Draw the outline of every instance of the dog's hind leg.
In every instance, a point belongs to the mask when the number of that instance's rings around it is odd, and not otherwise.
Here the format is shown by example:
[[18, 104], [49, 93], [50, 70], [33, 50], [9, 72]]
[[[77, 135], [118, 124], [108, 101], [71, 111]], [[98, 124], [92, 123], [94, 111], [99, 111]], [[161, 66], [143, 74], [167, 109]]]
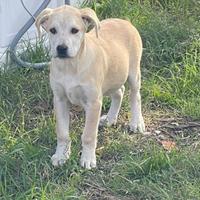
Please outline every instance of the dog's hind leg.
[[[141, 98], [140, 91], [141, 81], [141, 77], [139, 69], [139, 66], [138, 68], [134, 68], [130, 69], [128, 80], [130, 87], [130, 95], [131, 113], [130, 130], [134, 132], [138, 132], [143, 133], [145, 130], [145, 126], [141, 110]], [[138, 69], [136, 70], [131, 70], [133, 69]]]
[[111, 95], [111, 99], [112, 99], [110, 108], [107, 115], [103, 115], [100, 120], [100, 126], [106, 124], [109, 126], [116, 124], [117, 120], [117, 119], [121, 105], [125, 89], [124, 85], [114, 93]]

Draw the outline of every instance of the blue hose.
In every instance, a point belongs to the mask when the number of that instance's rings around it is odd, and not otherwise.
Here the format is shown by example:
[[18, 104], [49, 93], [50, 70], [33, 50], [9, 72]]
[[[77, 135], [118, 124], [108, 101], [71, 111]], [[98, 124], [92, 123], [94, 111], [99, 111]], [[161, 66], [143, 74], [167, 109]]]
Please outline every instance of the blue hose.
[[[47, 7], [51, 0], [44, 0], [44, 1], [39, 8], [27, 22], [19, 31], [14, 38], [9, 47], [10, 56], [12, 60], [18, 64], [19, 66], [28, 67], [38, 68], [37, 69], [43, 68], [49, 64], [49, 62], [34, 63], [30, 63], [22, 60], [21, 58], [17, 57], [16, 52], [16, 47], [19, 41], [27, 30], [28, 30], [35, 21], [35, 19], [39, 14], [41, 11]], [[69, 0], [65, 0], [66, 5], [67, 4], [70, 4], [70, 2]]]
[[68, 5], [70, 4], [70, 0], [65, 0], [65, 4], [69, 4]]

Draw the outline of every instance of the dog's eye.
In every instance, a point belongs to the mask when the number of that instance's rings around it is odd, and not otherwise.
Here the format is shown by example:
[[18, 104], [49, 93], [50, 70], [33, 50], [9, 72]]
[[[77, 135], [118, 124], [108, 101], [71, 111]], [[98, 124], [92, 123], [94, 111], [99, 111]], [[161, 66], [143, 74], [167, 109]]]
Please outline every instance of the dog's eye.
[[58, 31], [54, 28], [51, 28], [50, 31], [52, 34], [56, 34], [57, 32]]
[[72, 34], [75, 34], [79, 32], [80, 31], [76, 28], [72, 28], [71, 31]]

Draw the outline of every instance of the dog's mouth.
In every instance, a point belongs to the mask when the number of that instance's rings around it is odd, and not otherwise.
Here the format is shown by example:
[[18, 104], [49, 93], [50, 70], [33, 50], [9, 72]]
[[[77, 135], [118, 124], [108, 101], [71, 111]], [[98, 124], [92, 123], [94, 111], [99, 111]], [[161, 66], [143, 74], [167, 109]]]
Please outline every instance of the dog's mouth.
[[59, 54], [54, 57], [54, 58], [65, 59], [71, 58], [72, 57], [66, 54]]

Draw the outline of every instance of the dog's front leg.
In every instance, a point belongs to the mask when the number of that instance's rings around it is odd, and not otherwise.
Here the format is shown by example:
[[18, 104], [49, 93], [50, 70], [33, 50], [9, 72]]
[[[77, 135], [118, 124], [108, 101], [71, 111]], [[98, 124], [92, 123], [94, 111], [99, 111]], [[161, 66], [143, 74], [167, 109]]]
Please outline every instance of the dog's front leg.
[[89, 104], [86, 109], [86, 118], [85, 127], [82, 136], [82, 149], [81, 162], [81, 166], [86, 168], [89, 169], [96, 167], [96, 158], [95, 151], [97, 143], [97, 138], [98, 126], [100, 117], [102, 102], [99, 100]]
[[54, 166], [63, 165], [69, 157], [70, 153], [71, 141], [69, 135], [69, 104], [65, 98], [60, 98], [56, 96], [54, 98], [54, 106], [56, 118], [56, 124], [57, 142], [57, 146], [55, 154], [52, 157], [52, 163]]

